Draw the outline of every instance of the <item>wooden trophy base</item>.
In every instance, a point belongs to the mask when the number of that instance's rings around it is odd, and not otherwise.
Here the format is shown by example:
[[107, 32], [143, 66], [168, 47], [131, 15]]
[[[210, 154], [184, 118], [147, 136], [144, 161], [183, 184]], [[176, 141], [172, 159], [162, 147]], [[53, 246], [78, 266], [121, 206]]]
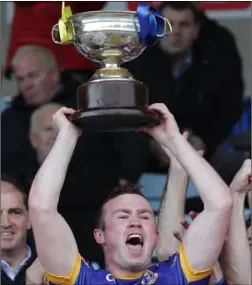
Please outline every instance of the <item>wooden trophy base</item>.
[[159, 123], [151, 117], [146, 110], [148, 103], [148, 90], [144, 84], [135, 80], [112, 80], [104, 80], [87, 82], [78, 88], [78, 111], [73, 114], [70, 119], [73, 123], [87, 131], [103, 132], [126, 131], [130, 131], [142, 126], [153, 126]]

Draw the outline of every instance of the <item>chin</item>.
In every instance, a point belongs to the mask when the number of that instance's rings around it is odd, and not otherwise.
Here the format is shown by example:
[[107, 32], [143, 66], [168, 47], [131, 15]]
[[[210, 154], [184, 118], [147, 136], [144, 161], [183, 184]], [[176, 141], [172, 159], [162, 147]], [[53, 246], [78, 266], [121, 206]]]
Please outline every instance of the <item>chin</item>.
[[127, 266], [129, 271], [131, 272], [135, 272], [137, 273], [143, 271], [149, 266], [149, 262], [145, 261], [147, 260], [140, 259], [136, 260], [137, 259], [133, 260], [129, 260], [131, 259], [127, 260]]
[[150, 264], [151, 258], [147, 257], [146, 252], [143, 250], [140, 254], [136, 256], [131, 254], [129, 251], [125, 254], [125, 262], [130, 271], [135, 272], [137, 272], [145, 270]]
[[14, 249], [15, 246], [12, 244], [1, 243], [1, 250], [2, 252], [6, 251], [10, 251]]

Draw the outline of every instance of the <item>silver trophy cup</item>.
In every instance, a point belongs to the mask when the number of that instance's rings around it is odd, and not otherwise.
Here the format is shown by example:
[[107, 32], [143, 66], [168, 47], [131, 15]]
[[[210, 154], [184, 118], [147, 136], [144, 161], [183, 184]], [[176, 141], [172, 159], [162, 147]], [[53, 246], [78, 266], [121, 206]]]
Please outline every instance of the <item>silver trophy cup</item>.
[[[61, 20], [52, 28], [52, 38], [55, 43], [60, 44], [74, 44], [78, 52], [87, 58], [100, 64], [101, 68], [96, 71], [89, 81], [83, 84], [78, 88], [77, 101], [77, 112], [73, 114], [70, 118], [72, 122], [84, 128], [88, 131], [110, 131], [131, 130], [142, 125], [152, 125], [157, 123], [146, 111], [148, 104], [148, 91], [146, 86], [141, 82], [134, 79], [127, 69], [120, 67], [121, 64], [135, 59], [145, 50], [146, 46], [140, 39], [139, 35], [140, 31], [140, 25], [136, 12], [124, 11], [95, 11], [76, 14]], [[168, 35], [171, 31], [171, 26], [168, 20], [161, 17], [164, 22], [164, 32], [157, 37]]]

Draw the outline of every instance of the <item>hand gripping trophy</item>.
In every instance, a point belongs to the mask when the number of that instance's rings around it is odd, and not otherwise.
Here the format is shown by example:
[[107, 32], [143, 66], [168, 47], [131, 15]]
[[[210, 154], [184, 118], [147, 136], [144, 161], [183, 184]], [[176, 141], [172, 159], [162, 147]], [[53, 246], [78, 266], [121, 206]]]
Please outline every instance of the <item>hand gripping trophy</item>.
[[162, 14], [150, 6], [142, 4], [139, 5], [136, 12], [126, 11], [94, 11], [81, 13], [72, 15], [70, 6], [65, 7], [63, 1], [62, 8], [62, 17], [56, 25], [52, 29], [52, 38], [55, 43], [60, 44], [74, 44], [78, 52], [87, 58], [95, 62], [100, 63], [101, 68], [96, 71], [89, 81], [78, 88], [77, 103], [78, 110], [69, 118], [72, 122], [88, 131], [113, 131], [132, 130], [139, 126], [146, 125], [152, 125], [157, 123], [146, 110], [148, 103], [148, 91], [146, 86], [141, 82], [134, 79], [127, 69], [119, 67], [121, 64], [135, 59], [145, 50], [146, 46], [150, 46], [154, 45], [157, 39], [169, 35], [172, 30], [169, 21], [162, 16]]

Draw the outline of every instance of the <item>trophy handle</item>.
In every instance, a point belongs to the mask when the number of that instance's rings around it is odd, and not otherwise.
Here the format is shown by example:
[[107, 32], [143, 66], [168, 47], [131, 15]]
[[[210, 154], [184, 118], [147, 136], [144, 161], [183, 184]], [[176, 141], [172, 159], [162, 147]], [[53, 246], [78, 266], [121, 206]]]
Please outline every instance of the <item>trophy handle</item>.
[[72, 23], [70, 19], [72, 15], [71, 7], [70, 6], [66, 6], [65, 8], [65, 1], [63, 1], [62, 4], [62, 16], [60, 20], [59, 18], [58, 24], [54, 25], [51, 32], [52, 38], [53, 41], [57, 44], [69, 44], [73, 42], [73, 27]]
[[60, 20], [59, 19], [59, 23], [53, 26], [51, 33], [52, 39], [54, 43], [58, 44], [65, 45], [73, 43], [73, 32], [72, 23], [70, 22], [64, 22]]
[[164, 26], [164, 32], [161, 34], [157, 34], [157, 37], [166, 37], [170, 36], [170, 35], [172, 32], [172, 27], [168, 19], [163, 17], [159, 15], [155, 16], [158, 17], [163, 20], [165, 25]]
[[165, 22], [165, 30], [164, 35], [165, 37], [169, 36], [172, 32], [172, 27], [168, 19], [167, 18], [163, 18]]

